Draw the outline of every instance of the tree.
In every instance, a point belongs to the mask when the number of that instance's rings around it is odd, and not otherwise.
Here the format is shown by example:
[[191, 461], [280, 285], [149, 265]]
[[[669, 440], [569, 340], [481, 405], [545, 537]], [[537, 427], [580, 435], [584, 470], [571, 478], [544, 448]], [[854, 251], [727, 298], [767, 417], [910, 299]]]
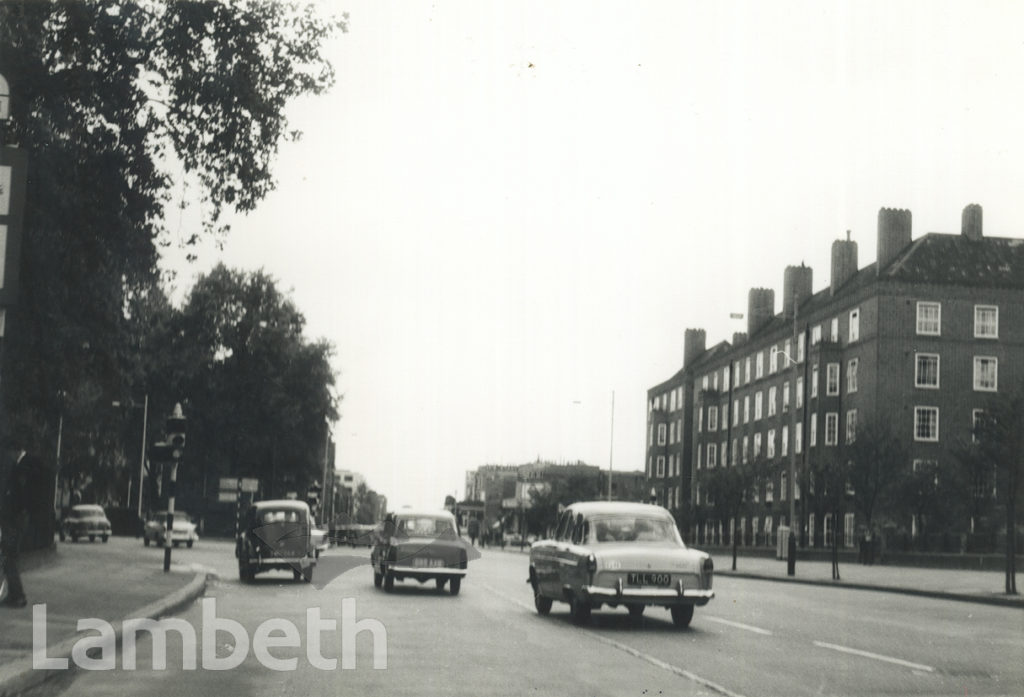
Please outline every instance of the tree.
[[[65, 409], [68, 462], [97, 450], [96, 436], [112, 399], [123, 399], [128, 383], [122, 347], [131, 344], [125, 310], [135, 295], [150, 292], [158, 280], [159, 246], [172, 243], [166, 223], [169, 208], [188, 183], [198, 186], [185, 197], [199, 198], [204, 230], [224, 233], [223, 212], [252, 210], [273, 186], [271, 168], [280, 143], [298, 135], [290, 131], [284, 107], [301, 95], [321, 93], [333, 83], [333, 71], [321, 52], [324, 44], [345, 22], [318, 18], [312, 9], [281, 2], [154, 2], [79, 0], [64, 3], [26, 2], [0, 4], [0, 64], [11, 88], [11, 119], [2, 136], [28, 153], [30, 170], [26, 200], [19, 303], [8, 311], [4, 356], [4, 400], [11, 414], [12, 427], [37, 446], [56, 442], [57, 394], [68, 394]], [[186, 244], [199, 238], [199, 229], [175, 232]]]
[[[746, 495], [765, 472], [765, 464], [760, 461], [751, 466], [721, 466], [708, 471], [705, 480], [706, 491], [713, 503], [715, 514], [721, 522], [738, 518], [746, 502]], [[738, 535], [732, 534], [732, 570], [736, 570]]]
[[864, 524], [869, 530], [873, 529], [874, 519], [880, 505], [884, 503], [907, 469], [909, 458], [905, 444], [893, 434], [888, 422], [878, 419], [857, 427], [854, 441], [843, 448], [848, 464], [848, 479], [854, 506], [861, 515]]
[[997, 495], [1004, 508], [1006, 529], [1005, 568], [1005, 594], [1017, 594], [1016, 579], [1016, 548], [1017, 504], [1021, 497], [1024, 463], [1024, 380], [1009, 391], [994, 394], [977, 420], [973, 430], [974, 442], [964, 461], [972, 469], [976, 480], [985, 481], [993, 467], [996, 474], [996, 487]]
[[808, 496], [816, 510], [829, 517], [831, 521], [832, 537], [831, 543], [832, 557], [832, 580], [840, 580], [838, 556], [839, 523], [847, 500], [851, 498], [850, 479], [851, 464], [845, 453], [845, 448], [836, 448], [831, 458], [817, 458], [808, 463]]

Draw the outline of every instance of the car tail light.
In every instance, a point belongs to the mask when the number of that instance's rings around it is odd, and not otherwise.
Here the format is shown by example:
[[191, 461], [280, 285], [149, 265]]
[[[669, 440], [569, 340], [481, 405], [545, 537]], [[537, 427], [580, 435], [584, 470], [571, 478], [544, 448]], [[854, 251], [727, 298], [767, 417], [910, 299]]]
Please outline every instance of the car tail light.
[[597, 568], [597, 562], [596, 557], [592, 552], [587, 559], [587, 566], [588, 572], [592, 574], [596, 572]]
[[708, 581], [710, 585], [713, 577], [713, 559], [709, 556], [704, 560], [703, 565], [703, 572]]

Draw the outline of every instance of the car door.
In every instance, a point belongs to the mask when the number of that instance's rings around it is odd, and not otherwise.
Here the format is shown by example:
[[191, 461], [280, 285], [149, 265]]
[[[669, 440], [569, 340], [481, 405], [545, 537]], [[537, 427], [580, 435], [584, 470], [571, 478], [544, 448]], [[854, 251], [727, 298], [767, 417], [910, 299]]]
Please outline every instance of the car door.
[[586, 567], [584, 561], [589, 552], [583, 545], [588, 525], [582, 514], [577, 514], [573, 519], [570, 527], [566, 532], [566, 537], [563, 548], [559, 551], [560, 561], [560, 588], [570, 588], [574, 593], [588, 581], [582, 572]]
[[564, 540], [564, 531], [571, 518], [571, 511], [563, 511], [558, 520], [554, 533], [551, 538], [536, 543], [531, 550], [531, 556], [534, 563], [534, 568], [541, 593], [547, 597], [556, 598], [561, 597], [561, 578], [560, 574], [561, 560], [560, 556], [565, 547]]

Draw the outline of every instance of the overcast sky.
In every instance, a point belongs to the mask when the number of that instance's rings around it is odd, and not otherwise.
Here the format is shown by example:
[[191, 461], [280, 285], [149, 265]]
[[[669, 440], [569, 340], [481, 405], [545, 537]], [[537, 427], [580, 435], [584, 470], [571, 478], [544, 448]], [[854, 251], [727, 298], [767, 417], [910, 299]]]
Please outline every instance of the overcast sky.
[[307, 316], [309, 338], [325, 337], [336, 345], [342, 418], [335, 426], [338, 467], [357, 470], [394, 505], [440, 506], [446, 494], [463, 495], [465, 472], [482, 464], [520, 464], [538, 459], [585, 462], [618, 470], [644, 469], [647, 390], [681, 368], [684, 328], [706, 328], [709, 347], [746, 327], [729, 313], [745, 311], [749, 287], [773, 287], [779, 312], [784, 267], [804, 262], [813, 267], [815, 291], [829, 283], [829, 245], [851, 229], [862, 267], [875, 260], [877, 212], [881, 206], [911, 209], [914, 239], [927, 232], [959, 232], [961, 208], [972, 201], [983, 205], [985, 235], [1024, 237], [1024, 4], [1016, 2], [501, 2], [337, 2], [324, 7], [350, 15], [349, 31], [329, 47], [339, 78], [331, 94], [295, 104], [290, 117], [306, 137], [283, 148], [276, 169], [279, 186], [252, 215], [236, 219], [222, 254], [206, 249], [183, 278], [186, 283], [221, 259], [230, 266], [271, 272]]

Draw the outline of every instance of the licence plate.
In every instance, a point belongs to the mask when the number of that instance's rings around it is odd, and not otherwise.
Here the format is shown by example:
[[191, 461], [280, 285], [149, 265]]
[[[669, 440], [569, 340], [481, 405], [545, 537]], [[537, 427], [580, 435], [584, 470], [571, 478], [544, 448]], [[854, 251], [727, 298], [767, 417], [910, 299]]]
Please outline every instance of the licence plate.
[[421, 558], [418, 557], [413, 559], [413, 566], [417, 568], [434, 568], [443, 566], [443, 559]]
[[653, 586], [666, 587], [670, 585], [671, 581], [671, 575], [667, 573], [652, 573], [630, 572], [627, 576], [628, 585]]

